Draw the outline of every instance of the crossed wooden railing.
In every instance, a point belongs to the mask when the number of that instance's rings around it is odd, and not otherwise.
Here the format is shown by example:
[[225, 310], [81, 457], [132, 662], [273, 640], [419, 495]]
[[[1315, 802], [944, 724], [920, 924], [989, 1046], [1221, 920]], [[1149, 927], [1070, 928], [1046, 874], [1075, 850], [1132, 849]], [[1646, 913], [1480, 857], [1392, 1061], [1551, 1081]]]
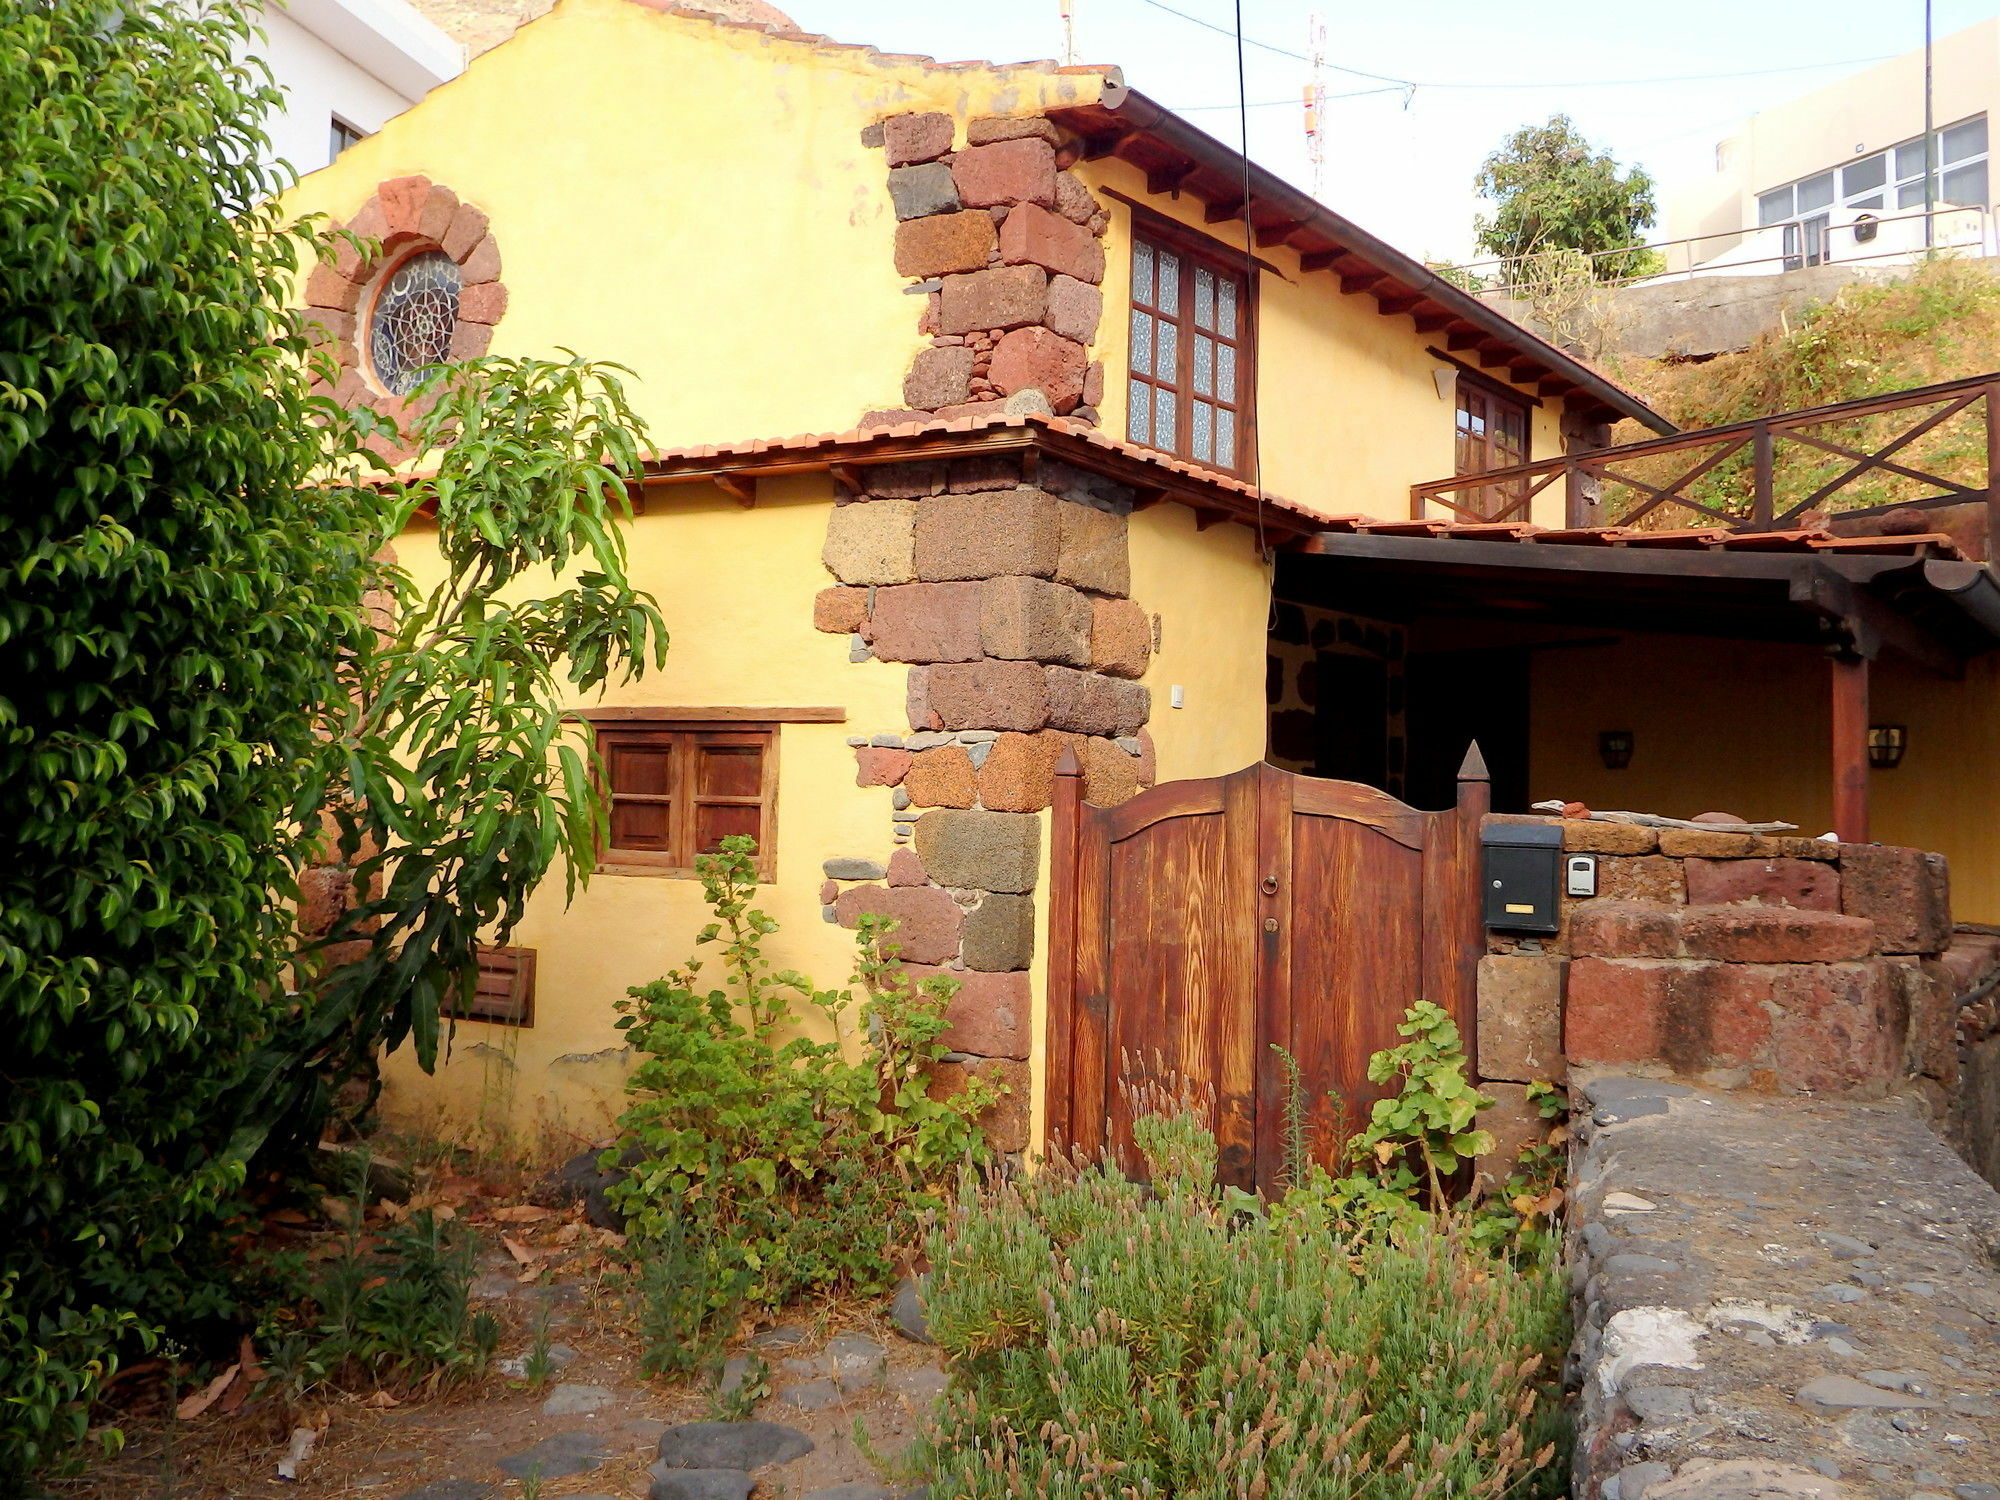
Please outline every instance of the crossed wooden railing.
[[1411, 518], [1497, 522], [1530, 520], [1536, 498], [1559, 482], [1564, 486], [1566, 526], [1616, 525], [1652, 530], [1691, 525], [1754, 533], [1816, 524], [1827, 515], [1981, 502], [1987, 506], [1989, 535], [2000, 533], [2000, 372], [1878, 396], [1411, 486]]

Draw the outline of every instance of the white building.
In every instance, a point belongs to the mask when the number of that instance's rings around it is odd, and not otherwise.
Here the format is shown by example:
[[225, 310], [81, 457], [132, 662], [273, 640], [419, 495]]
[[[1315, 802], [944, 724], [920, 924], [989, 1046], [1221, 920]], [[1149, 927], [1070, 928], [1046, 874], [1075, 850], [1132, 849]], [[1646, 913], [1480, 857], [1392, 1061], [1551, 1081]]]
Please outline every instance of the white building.
[[403, 0], [290, 0], [266, 7], [259, 23], [267, 39], [261, 51], [286, 99], [284, 108], [265, 122], [274, 155], [302, 175], [326, 165], [346, 144], [374, 132], [387, 120], [420, 100], [430, 89], [460, 74], [465, 64], [465, 48]]
[[1997, 250], [1991, 219], [1995, 184], [1989, 168], [1989, 118], [2000, 113], [2000, 20], [1987, 20], [1936, 41], [1933, 50], [1928, 185], [1926, 167], [1924, 52], [1917, 49], [1754, 116], [1717, 147], [1714, 175], [1669, 187], [1662, 237], [1670, 274], [1690, 269], [1758, 273], [1840, 263], [1885, 267], [1908, 261], [1931, 245], [1991, 256]]

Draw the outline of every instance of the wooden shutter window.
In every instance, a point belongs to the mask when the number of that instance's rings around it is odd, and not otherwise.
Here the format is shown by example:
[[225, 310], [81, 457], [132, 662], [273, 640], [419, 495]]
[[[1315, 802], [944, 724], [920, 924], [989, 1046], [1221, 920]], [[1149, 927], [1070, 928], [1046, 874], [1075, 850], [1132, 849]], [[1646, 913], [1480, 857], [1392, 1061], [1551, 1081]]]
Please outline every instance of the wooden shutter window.
[[611, 803], [604, 867], [692, 878], [696, 855], [715, 852], [726, 835], [746, 835], [756, 840], [759, 878], [768, 882], [774, 875], [776, 768], [776, 727], [768, 724], [699, 725], [628, 718], [596, 724], [596, 732]]
[[1232, 266], [1219, 251], [1201, 248], [1198, 235], [1179, 236], [1153, 230], [1150, 222], [1135, 235], [1132, 260], [1127, 439], [1223, 470], [1241, 471], [1251, 437], [1251, 396], [1254, 383], [1254, 308], [1249, 283], [1240, 264]]
[[536, 950], [529, 948], [481, 945], [476, 950], [478, 973], [474, 994], [452, 1014], [461, 1019], [524, 1027], [533, 1026]]
[[[1455, 447], [1456, 471], [1459, 475], [1478, 474], [1530, 462], [1529, 413], [1527, 403], [1461, 374], [1457, 383]], [[1525, 479], [1466, 492], [1461, 499], [1487, 518], [1527, 519], [1514, 513], [1514, 509], [1527, 497]]]

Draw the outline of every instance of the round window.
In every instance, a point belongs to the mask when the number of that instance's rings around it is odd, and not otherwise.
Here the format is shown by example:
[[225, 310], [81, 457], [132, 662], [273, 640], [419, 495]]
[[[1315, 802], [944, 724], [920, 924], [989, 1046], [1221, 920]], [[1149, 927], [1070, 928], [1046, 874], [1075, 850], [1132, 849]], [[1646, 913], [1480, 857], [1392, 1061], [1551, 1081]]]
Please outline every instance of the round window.
[[375, 301], [369, 332], [369, 355], [377, 381], [393, 394], [408, 395], [428, 369], [449, 359], [462, 285], [459, 269], [450, 257], [436, 250], [419, 253], [402, 262], [385, 280]]

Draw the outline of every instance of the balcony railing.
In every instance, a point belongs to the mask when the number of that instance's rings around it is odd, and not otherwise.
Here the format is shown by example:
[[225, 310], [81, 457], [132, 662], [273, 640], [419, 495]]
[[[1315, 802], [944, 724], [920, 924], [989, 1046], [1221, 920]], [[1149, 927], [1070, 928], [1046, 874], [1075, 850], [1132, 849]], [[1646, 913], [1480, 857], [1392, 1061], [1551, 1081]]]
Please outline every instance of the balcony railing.
[[1540, 495], [1561, 484], [1567, 527], [1624, 526], [1647, 531], [1705, 525], [1743, 533], [1820, 525], [1830, 517], [1891, 509], [1925, 509], [1971, 502], [1986, 504], [1989, 536], [2000, 532], [2000, 371], [1945, 383], [1554, 458], [1500, 470], [1417, 484], [1411, 490], [1411, 518], [1527, 522]]

